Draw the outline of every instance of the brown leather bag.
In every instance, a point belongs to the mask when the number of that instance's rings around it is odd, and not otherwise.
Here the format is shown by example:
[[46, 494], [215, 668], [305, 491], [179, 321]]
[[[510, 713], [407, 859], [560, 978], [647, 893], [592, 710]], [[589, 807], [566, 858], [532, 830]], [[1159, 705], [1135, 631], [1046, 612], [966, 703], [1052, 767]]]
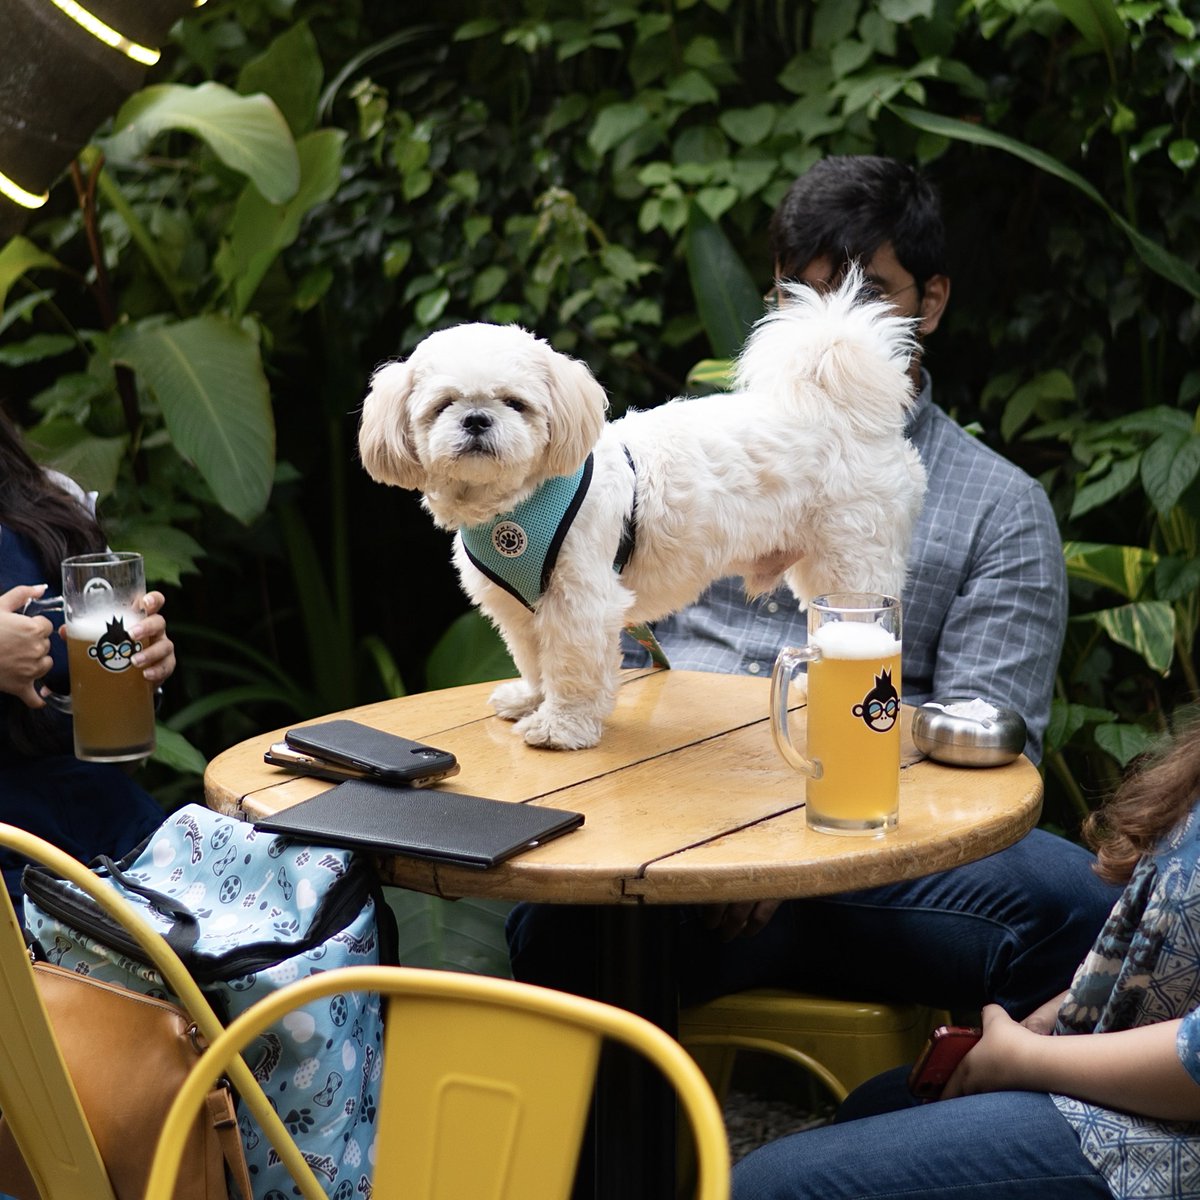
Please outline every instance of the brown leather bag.
[[[117, 1200], [142, 1200], [156, 1144], [171, 1103], [204, 1047], [196, 1026], [182, 1009], [166, 1001], [38, 961], [33, 966], [37, 984]], [[249, 1178], [229, 1088], [223, 1084], [212, 1091], [186, 1145], [174, 1200], [229, 1200], [225, 1164], [243, 1200], [252, 1198]], [[0, 1115], [0, 1191], [22, 1200], [39, 1200], [38, 1192], [5, 1120]]]

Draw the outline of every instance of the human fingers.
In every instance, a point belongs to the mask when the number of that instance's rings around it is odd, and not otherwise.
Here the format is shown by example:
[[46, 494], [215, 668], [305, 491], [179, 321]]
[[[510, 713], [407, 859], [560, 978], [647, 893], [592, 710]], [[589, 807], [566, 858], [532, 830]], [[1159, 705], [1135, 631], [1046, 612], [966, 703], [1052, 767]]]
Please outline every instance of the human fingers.
[[129, 631], [131, 637], [141, 642], [145, 646], [164, 636], [166, 629], [165, 618], [155, 613], [141, 618]]
[[134, 655], [132, 661], [134, 666], [142, 670], [148, 682], [155, 685], [161, 684], [173, 673], [176, 663], [174, 647], [172, 641], [164, 635], [144, 645], [142, 649]]
[[744, 936], [753, 936], [762, 930], [770, 921], [781, 904], [781, 900], [766, 900], [757, 902], [746, 919], [742, 932]]
[[12, 588], [0, 595], [0, 610], [11, 612], [20, 612], [30, 600], [38, 598], [45, 592], [47, 585], [43, 583], [35, 585], [19, 585]]
[[999, 1005], [989, 1004], [982, 1011], [982, 1034], [978, 1042], [967, 1052], [950, 1077], [942, 1093], [942, 1100], [996, 1090], [1003, 1086], [1003, 1074], [1009, 1052], [1007, 1045], [1010, 1039], [1010, 1031], [1022, 1029]]
[[779, 905], [779, 900], [742, 900], [736, 904], [714, 905], [707, 914], [706, 925], [725, 942], [730, 942], [735, 937], [744, 937], [759, 932]]
[[[25, 688], [15, 694], [18, 699], [28, 707], [34, 709], [44, 708], [46, 703], [41, 694], [35, 681], [31, 681]], [[47, 665], [41, 675], [47, 673], [52, 665], [52, 660], [47, 656]]]

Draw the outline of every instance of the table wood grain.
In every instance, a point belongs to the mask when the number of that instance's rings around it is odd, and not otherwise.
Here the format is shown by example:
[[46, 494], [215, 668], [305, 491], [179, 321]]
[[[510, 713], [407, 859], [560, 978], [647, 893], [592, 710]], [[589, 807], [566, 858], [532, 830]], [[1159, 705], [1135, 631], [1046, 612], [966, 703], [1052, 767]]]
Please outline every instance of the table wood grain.
[[[565, 903], [644, 904], [696, 903], [821, 895], [912, 878], [978, 859], [1011, 844], [1036, 824], [1043, 796], [1040, 774], [1027, 759], [987, 769], [942, 766], [920, 756], [908, 736], [912, 709], [903, 709], [899, 828], [877, 838], [823, 834], [805, 828], [803, 779], [783, 763], [773, 746], [768, 717], [769, 682], [762, 678], [673, 670], [626, 672], [599, 747], [568, 752], [530, 748], [489, 710], [491, 682], [414, 695], [334, 713], [455, 752], [463, 769], [442, 788], [509, 801], [577, 810], [585, 814], [584, 827], [485, 871], [392, 856], [380, 862], [384, 882], [445, 897], [472, 896]], [[286, 731], [280, 728], [249, 739], [214, 758], [204, 775], [208, 806], [250, 818], [279, 811], [333, 785], [289, 774], [262, 761], [263, 752]], [[801, 739], [804, 716], [802, 692], [794, 688], [793, 727]]]

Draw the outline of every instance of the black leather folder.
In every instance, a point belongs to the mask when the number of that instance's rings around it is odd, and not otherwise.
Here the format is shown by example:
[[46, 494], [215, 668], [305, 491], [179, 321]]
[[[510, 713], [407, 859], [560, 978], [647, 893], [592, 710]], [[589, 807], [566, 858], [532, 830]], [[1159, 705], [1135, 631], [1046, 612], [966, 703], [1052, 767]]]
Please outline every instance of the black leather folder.
[[435, 787], [410, 788], [352, 779], [270, 816], [254, 820], [256, 829], [292, 836], [313, 843], [439, 861], [478, 868], [488, 868], [521, 851], [579, 827], [585, 818], [580, 813], [439, 790]]

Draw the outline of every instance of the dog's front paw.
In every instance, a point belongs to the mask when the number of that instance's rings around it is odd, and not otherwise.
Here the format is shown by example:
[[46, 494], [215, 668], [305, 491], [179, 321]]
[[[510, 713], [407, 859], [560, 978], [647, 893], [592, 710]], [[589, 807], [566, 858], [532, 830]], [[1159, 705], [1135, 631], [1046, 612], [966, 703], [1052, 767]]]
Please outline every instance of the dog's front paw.
[[528, 745], [553, 749], [572, 750], [588, 748], [597, 744], [600, 740], [602, 725], [600, 719], [575, 712], [550, 711], [544, 706], [520, 720], [515, 727], [515, 732], [521, 735]]
[[507, 720], [518, 721], [534, 712], [543, 701], [543, 696], [523, 680], [518, 679], [501, 684], [491, 693], [490, 702], [497, 715]]

